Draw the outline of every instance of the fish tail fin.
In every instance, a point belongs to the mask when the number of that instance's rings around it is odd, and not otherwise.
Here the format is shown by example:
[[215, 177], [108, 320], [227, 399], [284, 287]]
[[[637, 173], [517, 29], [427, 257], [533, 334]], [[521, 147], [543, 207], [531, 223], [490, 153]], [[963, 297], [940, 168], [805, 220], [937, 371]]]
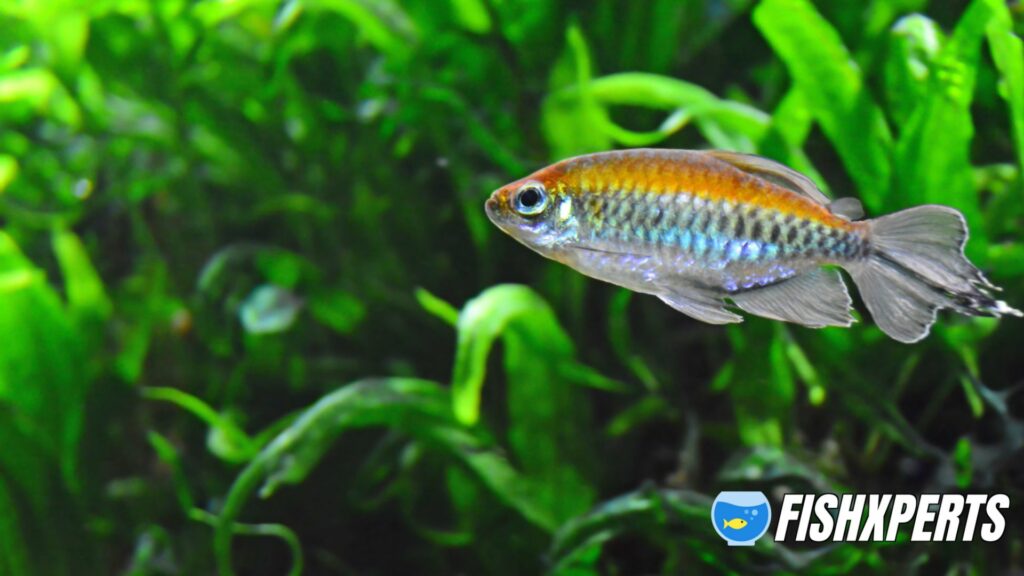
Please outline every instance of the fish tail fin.
[[723, 518], [723, 529], [727, 527], [728, 527], [728, 520], [727, 520]]
[[1021, 312], [992, 297], [991, 292], [998, 291], [964, 255], [963, 249], [968, 237], [968, 228], [962, 215], [954, 209], [937, 205], [926, 205], [908, 209], [869, 221], [869, 252], [864, 259], [845, 265], [858, 287], [862, 297], [876, 324], [889, 336], [904, 343], [913, 343], [925, 337], [934, 321], [938, 309], [948, 308], [969, 316], [1000, 316], [1006, 314], [1021, 316]]

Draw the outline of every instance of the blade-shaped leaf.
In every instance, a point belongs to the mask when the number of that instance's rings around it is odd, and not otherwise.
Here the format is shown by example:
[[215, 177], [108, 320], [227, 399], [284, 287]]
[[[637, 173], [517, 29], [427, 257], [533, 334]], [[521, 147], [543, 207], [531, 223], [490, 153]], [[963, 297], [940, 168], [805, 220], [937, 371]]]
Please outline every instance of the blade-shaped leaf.
[[1024, 171], [1024, 43], [1014, 31], [1012, 18], [1007, 4], [998, 0], [990, 0], [986, 3], [993, 14], [986, 32], [992, 56], [1002, 78], [1000, 93], [1009, 104], [1012, 134], [1018, 157], [1018, 165]]
[[974, 130], [970, 108], [973, 96], [982, 40], [992, 15], [986, 0], [975, 0], [961, 19], [949, 40], [940, 52], [928, 77], [926, 96], [902, 130], [896, 150], [896, 188], [901, 193], [894, 197], [894, 208], [919, 204], [936, 203], [953, 206], [963, 212], [971, 232], [971, 242], [967, 248], [969, 255], [976, 260], [985, 256], [987, 243], [982, 220], [980, 201], [975, 189], [970, 154]]
[[817, 11], [809, 0], [765, 0], [754, 11], [754, 22], [786, 66], [793, 80], [821, 127], [838, 152], [855, 183], [865, 204], [878, 211], [888, 188], [891, 171], [889, 155], [893, 139], [881, 111], [865, 88], [861, 73], [836, 31]]
[[26, 431], [39, 439], [60, 462], [67, 482], [73, 487], [77, 482], [76, 468], [78, 443], [82, 428], [85, 393], [89, 377], [85, 368], [84, 350], [57, 294], [45, 281], [43, 274], [24, 257], [10, 236], [0, 232], [0, 311], [0, 333], [5, 334], [4, 345], [0, 347], [0, 404], [9, 406], [34, 427]]

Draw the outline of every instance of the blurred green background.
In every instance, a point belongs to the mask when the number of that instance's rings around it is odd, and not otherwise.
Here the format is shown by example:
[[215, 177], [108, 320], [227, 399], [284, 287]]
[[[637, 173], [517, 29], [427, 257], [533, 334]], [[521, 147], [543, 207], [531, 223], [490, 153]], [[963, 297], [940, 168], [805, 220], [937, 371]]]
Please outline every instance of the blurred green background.
[[[4, 0], [0, 5], [0, 575], [389, 574], [603, 575], [721, 573], [1011, 574], [1024, 568], [1024, 421], [1024, 321], [941, 317], [930, 338], [912, 347], [889, 341], [867, 319], [852, 328], [816, 331], [755, 319], [725, 329], [692, 321], [656, 301], [583, 278], [528, 251], [489, 225], [481, 206], [490, 190], [564, 156], [619, 147], [719, 148], [766, 154], [810, 175], [835, 196], [858, 196], [872, 216], [932, 201], [961, 209], [971, 225], [970, 256], [1018, 307], [1024, 305], [1024, 61], [1021, 4], [999, 0], [688, 0], [543, 2], [523, 0]], [[784, 492], [1006, 492], [1012, 501], [1005, 537], [996, 543], [888, 543], [780, 545], [765, 537], [752, 549], [729, 548], [713, 533], [708, 514], [713, 496], [727, 489], [762, 490], [776, 503]]]

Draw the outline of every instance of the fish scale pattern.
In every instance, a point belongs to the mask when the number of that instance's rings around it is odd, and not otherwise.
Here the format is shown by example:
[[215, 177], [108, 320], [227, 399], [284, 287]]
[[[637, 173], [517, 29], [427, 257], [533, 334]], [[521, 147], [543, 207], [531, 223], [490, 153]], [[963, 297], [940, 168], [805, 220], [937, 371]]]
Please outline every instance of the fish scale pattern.
[[650, 192], [635, 189], [599, 190], [581, 191], [578, 201], [584, 208], [592, 241], [618, 243], [623, 249], [677, 251], [709, 265], [728, 265], [732, 263], [769, 263], [786, 260], [815, 258], [839, 262], [856, 259], [865, 256], [867, 244], [863, 236], [854, 230], [844, 230], [775, 210], [723, 200], [710, 200], [688, 192], [670, 193]]

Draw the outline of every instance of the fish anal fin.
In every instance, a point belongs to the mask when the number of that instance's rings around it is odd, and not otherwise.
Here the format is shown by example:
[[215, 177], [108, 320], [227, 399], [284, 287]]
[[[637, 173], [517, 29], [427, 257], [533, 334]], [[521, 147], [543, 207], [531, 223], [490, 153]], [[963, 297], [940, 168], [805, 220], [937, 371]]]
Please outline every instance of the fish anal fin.
[[712, 324], [725, 324], [742, 322], [742, 317], [724, 308], [725, 304], [720, 294], [711, 289], [704, 288], [687, 283], [665, 287], [660, 287], [659, 291], [655, 293], [662, 301], [678, 311], [698, 320]]
[[851, 301], [844, 282], [838, 270], [820, 268], [771, 285], [729, 295], [738, 308], [758, 316], [800, 324], [804, 326], [816, 328], [828, 326], [849, 326], [855, 321], [850, 313]]
[[786, 188], [809, 198], [822, 205], [829, 205], [832, 201], [808, 177], [778, 162], [757, 155], [717, 150], [710, 150], [705, 152], [709, 156], [726, 163], [742, 171]]

